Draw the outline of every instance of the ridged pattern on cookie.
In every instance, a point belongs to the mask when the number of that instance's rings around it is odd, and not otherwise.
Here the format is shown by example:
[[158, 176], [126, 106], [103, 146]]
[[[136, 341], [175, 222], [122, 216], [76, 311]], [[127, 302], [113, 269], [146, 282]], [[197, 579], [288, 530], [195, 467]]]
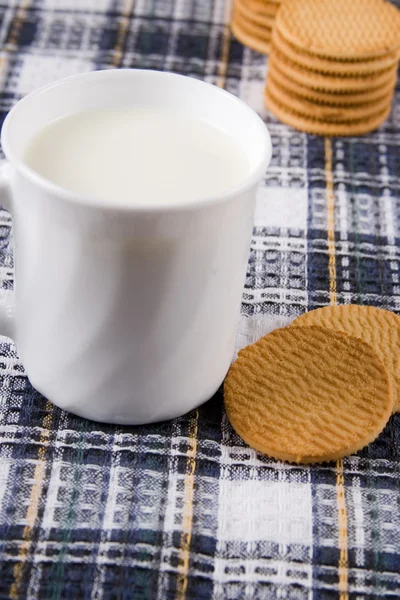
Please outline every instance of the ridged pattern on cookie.
[[293, 321], [291, 327], [314, 326], [326, 327], [333, 330], [345, 332], [362, 340], [371, 345], [386, 367], [389, 374], [394, 381], [394, 411], [400, 411], [400, 317], [392, 312], [371, 306], [349, 305], [333, 305], [311, 311], [302, 315]]
[[386, 85], [388, 81], [392, 79], [397, 70], [397, 65], [373, 74], [353, 76], [342, 76], [324, 74], [315, 72], [300, 66], [290, 60], [280, 52], [277, 48], [273, 47], [271, 53], [270, 61], [272, 67], [276, 63], [285, 73], [289, 77], [298, 83], [316, 90], [322, 90], [330, 92], [336, 91], [342, 93], [368, 91], [381, 85]]
[[286, 40], [298, 48], [323, 57], [332, 57], [353, 60], [377, 57], [400, 49], [400, 18], [398, 9], [387, 0], [291, 0], [282, 4], [277, 16], [277, 27]]
[[234, 14], [233, 21], [234, 21], [243, 27], [252, 35], [258, 39], [263, 40], [270, 41], [272, 33], [273, 20], [271, 21], [271, 25], [267, 26], [260, 23], [255, 22], [244, 15], [240, 2], [235, 2]]
[[235, 10], [240, 14], [243, 19], [256, 26], [258, 34], [262, 39], [266, 30], [268, 32], [272, 31], [275, 19], [275, 16], [262, 15], [255, 13], [252, 9], [247, 6], [245, 0], [235, 0]]
[[355, 76], [365, 74], [372, 74], [394, 66], [399, 61], [399, 51], [389, 53], [381, 57], [360, 61], [343, 61], [323, 58], [311, 55], [294, 47], [288, 42], [283, 37], [279, 32], [279, 28], [275, 28], [273, 35], [273, 45], [291, 61], [303, 67], [316, 72], [340, 76]]
[[366, 92], [341, 93], [337, 91], [327, 92], [313, 89], [297, 82], [286, 75], [284, 71], [277, 64], [270, 61], [268, 73], [268, 78], [271, 74], [275, 80], [283, 90], [286, 90], [296, 97], [304, 98], [317, 104], [337, 106], [349, 106], [356, 105], [358, 106], [378, 100], [378, 101], [392, 93], [396, 82], [397, 74], [393, 73], [385, 85], [380, 84], [376, 88], [372, 87]]
[[230, 369], [224, 385], [225, 406], [228, 418], [236, 431], [251, 447], [274, 458], [300, 463], [323, 462], [337, 459], [357, 451], [375, 439], [383, 429], [392, 411], [393, 403], [390, 380], [385, 367], [372, 348], [360, 340], [343, 333], [320, 327], [291, 327], [275, 331], [240, 352], [237, 360]]
[[274, 77], [271, 73], [267, 81], [267, 85], [271, 93], [281, 101], [287, 108], [292, 109], [303, 116], [334, 123], [345, 122], [353, 119], [358, 120], [371, 118], [376, 115], [382, 113], [392, 101], [392, 92], [387, 96], [373, 103], [355, 106], [332, 106], [320, 105], [310, 102], [305, 99], [298, 98], [287, 92], [275, 82]]
[[263, 39], [259, 39], [247, 22], [243, 22], [243, 19], [237, 17], [237, 13], [235, 13], [231, 25], [231, 30], [234, 36], [243, 44], [254, 50], [263, 54], [268, 54], [270, 49], [270, 38], [271, 32], [266, 31]]
[[254, 50], [265, 54], [269, 53], [271, 37], [276, 15], [280, 5], [280, 0], [269, 0], [265, 2], [261, 0], [235, 0], [232, 13], [231, 28], [233, 35], [243, 44]]
[[385, 121], [390, 112], [390, 105], [381, 113], [371, 118], [339, 123], [332, 123], [306, 117], [289, 109], [276, 98], [267, 86], [264, 97], [266, 106], [279, 120], [288, 125], [300, 130], [311, 134], [331, 136], [354, 136], [364, 134], [374, 130]]
[[281, 0], [243, 0], [247, 7], [256, 15], [266, 16], [270, 16], [275, 17], [280, 7]]

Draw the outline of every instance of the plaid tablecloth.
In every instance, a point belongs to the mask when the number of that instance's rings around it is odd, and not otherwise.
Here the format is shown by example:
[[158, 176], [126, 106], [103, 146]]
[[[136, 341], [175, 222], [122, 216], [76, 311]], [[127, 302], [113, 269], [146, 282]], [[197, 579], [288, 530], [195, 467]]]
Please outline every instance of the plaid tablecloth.
[[[249, 449], [235, 434], [225, 418], [221, 392], [199, 409], [175, 421], [140, 427], [104, 426], [78, 418], [54, 407], [31, 387], [12, 343], [2, 337], [0, 351], [0, 598], [18, 599], [218, 599], [353, 600], [400, 597], [400, 415], [393, 416], [381, 437], [361, 453], [336, 463], [312, 468], [277, 463]], [[223, 86], [255, 108], [269, 125], [274, 147], [272, 163], [259, 196], [242, 308], [238, 348], [306, 311], [332, 302], [374, 304], [400, 313], [400, 101], [387, 121], [377, 132], [360, 138], [332, 139], [303, 135], [279, 123], [262, 107], [266, 59], [232, 40], [227, 25], [231, 6], [219, 0], [0, 0], [0, 107], [2, 120], [15, 101], [38, 86], [68, 75], [99, 68], [135, 67], [177, 71]], [[8, 212], [0, 211], [0, 278], [5, 289], [13, 286], [12, 225]]]

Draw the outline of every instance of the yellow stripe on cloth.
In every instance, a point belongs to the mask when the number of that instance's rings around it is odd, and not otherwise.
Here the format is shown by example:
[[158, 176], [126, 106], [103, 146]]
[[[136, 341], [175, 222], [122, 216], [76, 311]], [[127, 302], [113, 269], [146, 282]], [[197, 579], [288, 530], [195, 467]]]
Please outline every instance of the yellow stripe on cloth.
[[119, 26], [116, 43], [114, 49], [112, 65], [117, 68], [121, 66], [123, 58], [123, 51], [126, 38], [128, 33], [130, 20], [132, 14], [134, 9], [135, 0], [125, 0], [123, 11]]
[[177, 581], [177, 593], [176, 598], [180, 600], [185, 600], [187, 590], [191, 540], [192, 536], [193, 509], [195, 469], [196, 465], [198, 422], [199, 410], [195, 410], [193, 417], [189, 420], [189, 431], [188, 448], [186, 456], [187, 463], [184, 484], [182, 526], [182, 530], [180, 538], [179, 565], [179, 571]]
[[338, 520], [338, 527], [339, 549], [340, 553], [339, 558], [339, 564], [338, 568], [339, 572], [339, 600], [348, 600], [348, 543], [347, 520], [347, 513], [344, 482], [343, 460], [338, 460], [336, 464], [336, 490], [337, 498]]
[[43, 420], [42, 425], [42, 431], [40, 435], [38, 455], [37, 462], [33, 477], [34, 482], [31, 491], [27, 513], [25, 518], [26, 522], [22, 535], [23, 541], [19, 549], [18, 560], [14, 568], [14, 581], [11, 586], [9, 596], [11, 600], [17, 600], [21, 597], [20, 593], [25, 563], [27, 557], [30, 549], [32, 539], [31, 538], [32, 530], [35, 524], [42, 492], [42, 488], [44, 480], [46, 467], [46, 455], [49, 442], [49, 437], [53, 414], [53, 406], [48, 400], [46, 403], [46, 415]]
[[228, 0], [225, 4], [225, 10], [224, 21], [225, 25], [223, 37], [222, 41], [221, 58], [219, 62], [218, 71], [218, 77], [216, 83], [217, 86], [223, 88], [225, 87], [226, 77], [228, 64], [230, 45], [231, 39], [230, 24], [232, 12], [232, 2]]
[[[337, 286], [335, 246], [335, 196], [334, 196], [332, 147], [331, 138], [325, 137], [325, 169], [326, 183], [327, 217], [328, 251], [329, 260], [328, 264], [329, 274], [329, 292], [330, 304], [337, 304]], [[338, 521], [339, 563], [338, 567], [339, 577], [339, 600], [348, 600], [348, 542], [347, 519], [347, 513], [344, 482], [343, 461], [339, 459], [336, 464], [336, 493], [338, 516]]]
[[3, 54], [0, 58], [0, 76], [3, 80], [7, 71], [9, 63], [9, 55], [16, 51], [18, 48], [18, 40], [20, 35], [21, 29], [24, 24], [27, 10], [32, 0], [22, 0], [17, 9], [13, 19], [11, 28], [6, 41], [2, 48]]

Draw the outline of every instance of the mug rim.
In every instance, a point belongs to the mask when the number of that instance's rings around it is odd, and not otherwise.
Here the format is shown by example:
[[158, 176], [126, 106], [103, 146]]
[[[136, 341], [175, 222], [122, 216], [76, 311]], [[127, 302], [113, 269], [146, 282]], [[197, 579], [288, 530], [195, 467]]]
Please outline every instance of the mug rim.
[[[122, 68], [120, 69], [101, 69], [73, 75], [54, 81], [31, 92], [18, 101], [7, 114], [1, 130], [1, 144], [6, 158], [13, 167], [35, 185], [62, 200], [88, 208], [130, 213], [179, 212], [201, 208], [213, 204], [223, 203], [249, 190], [261, 180], [270, 162], [272, 153], [272, 145], [270, 133], [266, 125], [259, 115], [246, 103], [233, 94], [220, 87], [196, 78], [172, 72], [146, 69]], [[206, 86], [213, 89], [213, 93], [219, 94], [236, 103], [263, 132], [263, 145], [257, 165], [251, 169], [247, 176], [243, 178], [242, 182], [221, 193], [196, 198], [187, 202], [151, 203], [147, 204], [143, 203], [121, 204], [100, 199], [93, 195], [81, 194], [65, 188], [47, 179], [26, 164], [23, 159], [15, 154], [9, 141], [10, 129], [13, 120], [17, 117], [20, 107], [29, 102], [32, 98], [49, 90], [72, 81], [98, 78], [131, 77], [133, 73], [139, 73], [146, 76], [190, 80], [201, 86]]]

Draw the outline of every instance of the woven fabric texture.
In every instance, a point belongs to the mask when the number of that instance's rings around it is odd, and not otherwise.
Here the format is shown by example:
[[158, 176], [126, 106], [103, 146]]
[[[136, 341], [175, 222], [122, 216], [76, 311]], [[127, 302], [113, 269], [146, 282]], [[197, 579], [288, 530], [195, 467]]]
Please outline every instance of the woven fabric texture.
[[[394, 415], [378, 440], [358, 454], [329, 465], [301, 467], [275, 462], [251, 450], [237, 437], [225, 417], [221, 392], [201, 408], [173, 421], [141, 427], [103, 426], [60, 411], [32, 388], [11, 341], [1, 337], [0, 350], [0, 599], [71, 599], [215, 599], [361, 600], [400, 597], [400, 415]], [[400, 312], [400, 88], [387, 122], [374, 133], [360, 138], [323, 138], [299, 133], [279, 123], [262, 105], [267, 59], [234, 41], [229, 32], [230, 3], [219, 0], [0, 0], [0, 120], [18, 99], [34, 89], [61, 77], [100, 68], [136, 67], [175, 71], [221, 85], [256, 109], [271, 129], [274, 154], [258, 199], [237, 343], [238, 349], [310, 309], [336, 302], [370, 304]], [[5, 290], [13, 287], [12, 221], [9, 213], [0, 210], [0, 282]]]

